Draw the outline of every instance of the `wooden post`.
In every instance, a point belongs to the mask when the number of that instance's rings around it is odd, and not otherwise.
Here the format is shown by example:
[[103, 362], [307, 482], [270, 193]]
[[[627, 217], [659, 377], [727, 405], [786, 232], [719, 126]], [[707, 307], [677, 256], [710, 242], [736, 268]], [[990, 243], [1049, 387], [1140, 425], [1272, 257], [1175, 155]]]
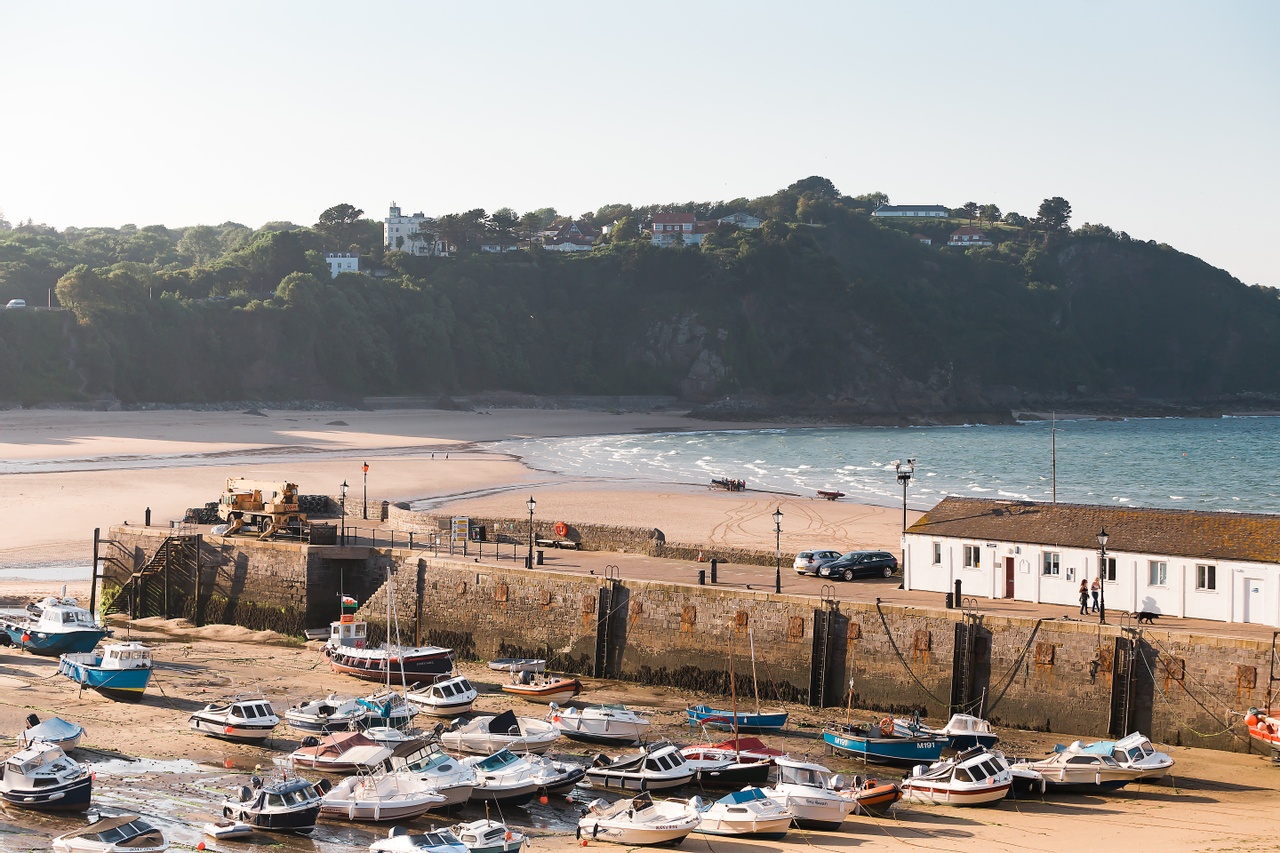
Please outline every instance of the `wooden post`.
[[100, 528], [95, 528], [93, 536], [93, 564], [92, 568], [89, 609], [91, 616], [95, 613], [96, 605], [96, 599], [97, 575], [99, 556], [100, 534]]
[[202, 627], [203, 623], [203, 609], [201, 603], [200, 593], [202, 569], [202, 534], [196, 534], [195, 585], [195, 602], [193, 610], [194, 621], [195, 627]]

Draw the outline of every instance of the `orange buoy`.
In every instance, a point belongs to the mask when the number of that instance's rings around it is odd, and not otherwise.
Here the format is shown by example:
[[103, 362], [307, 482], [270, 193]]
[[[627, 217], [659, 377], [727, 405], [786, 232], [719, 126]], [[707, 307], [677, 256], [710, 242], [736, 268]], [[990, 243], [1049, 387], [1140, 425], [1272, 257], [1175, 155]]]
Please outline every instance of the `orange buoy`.
[[1250, 714], [1245, 717], [1245, 722], [1247, 726], [1253, 726], [1257, 725], [1258, 721], [1258, 717], [1254, 714]]
[[563, 521], [555, 523], [554, 528], [555, 534], [560, 537], [564, 537], [567, 535], [568, 529], [567, 525]]

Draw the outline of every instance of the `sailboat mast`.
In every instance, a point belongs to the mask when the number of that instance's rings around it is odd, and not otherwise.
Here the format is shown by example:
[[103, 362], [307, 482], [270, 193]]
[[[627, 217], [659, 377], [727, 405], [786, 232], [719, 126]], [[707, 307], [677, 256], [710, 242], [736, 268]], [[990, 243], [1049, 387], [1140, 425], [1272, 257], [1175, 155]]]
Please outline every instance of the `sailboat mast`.
[[731, 691], [731, 709], [733, 722], [732, 727], [735, 745], [735, 754], [737, 756], [739, 736], [738, 713], [736, 699], [736, 680], [734, 675], [732, 645], [732, 628], [727, 638], [729, 670]]
[[749, 628], [749, 638], [752, 662], [753, 686], [757, 717], [761, 714], [756, 667], [756, 663], [754, 651], [753, 629]]

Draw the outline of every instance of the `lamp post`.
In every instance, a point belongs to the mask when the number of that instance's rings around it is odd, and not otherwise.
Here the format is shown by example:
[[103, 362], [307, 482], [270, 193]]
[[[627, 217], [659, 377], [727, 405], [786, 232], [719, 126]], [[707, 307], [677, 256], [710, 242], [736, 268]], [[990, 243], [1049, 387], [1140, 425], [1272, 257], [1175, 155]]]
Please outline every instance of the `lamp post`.
[[903, 498], [902, 543], [902, 569], [905, 578], [906, 570], [906, 551], [905, 532], [907, 528], [907, 487], [913, 476], [915, 462], [914, 458], [907, 458], [905, 465], [900, 461], [895, 463], [897, 480], [902, 485]]
[[1100, 546], [1100, 562], [1099, 566], [1100, 588], [1100, 624], [1106, 624], [1105, 612], [1105, 592], [1107, 579], [1106, 574], [1107, 565], [1106, 548], [1109, 537], [1104, 526], [1096, 537]]
[[346, 516], [345, 507], [345, 500], [348, 488], [348, 483], [344, 480], [341, 486], [341, 541], [344, 547], [346, 543], [345, 520]]
[[780, 558], [780, 536], [781, 528], [780, 524], [783, 514], [778, 507], [772, 515], [775, 525], [775, 593], [780, 595], [781, 587]]
[[366, 460], [362, 466], [364, 480], [363, 485], [363, 511], [362, 516], [365, 520], [368, 518], [367, 509], [367, 475], [369, 470], [369, 466]]
[[533, 521], [536, 504], [535, 500], [531, 495], [526, 504], [529, 511], [529, 525], [528, 554], [526, 564], [526, 568], [533, 569], [533, 554], [534, 536]]

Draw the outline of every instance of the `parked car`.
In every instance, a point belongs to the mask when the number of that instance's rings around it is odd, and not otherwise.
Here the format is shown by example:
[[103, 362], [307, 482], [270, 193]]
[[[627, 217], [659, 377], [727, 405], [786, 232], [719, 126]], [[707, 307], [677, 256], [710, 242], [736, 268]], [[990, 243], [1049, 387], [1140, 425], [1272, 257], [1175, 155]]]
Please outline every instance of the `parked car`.
[[820, 577], [850, 581], [859, 576], [877, 576], [890, 577], [898, 570], [898, 560], [893, 554], [882, 551], [852, 551], [820, 568], [819, 573]]
[[798, 552], [794, 562], [793, 567], [799, 575], [816, 576], [822, 567], [840, 558], [841, 553], [833, 550], [809, 550]]
[[6, 305], [6, 309], [18, 309], [27, 307], [24, 299], [16, 298], [8, 301]]

